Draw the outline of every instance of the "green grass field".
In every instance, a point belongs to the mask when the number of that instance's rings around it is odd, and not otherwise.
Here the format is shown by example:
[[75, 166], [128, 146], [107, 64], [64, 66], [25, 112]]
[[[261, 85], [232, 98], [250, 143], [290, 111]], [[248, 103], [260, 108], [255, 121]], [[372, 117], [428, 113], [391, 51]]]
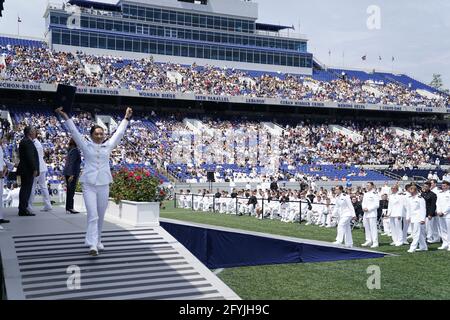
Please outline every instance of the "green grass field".
[[[343, 300], [364, 299], [450, 299], [450, 252], [437, 250], [438, 244], [429, 245], [429, 251], [411, 254], [406, 252], [409, 247], [405, 246], [399, 248], [390, 246], [391, 239], [385, 236], [380, 236], [380, 251], [397, 255], [383, 258], [333, 262], [313, 263], [285, 264], [250, 267], [243, 267], [226, 269], [218, 276], [243, 299], [338, 299]], [[161, 217], [206, 224], [274, 234], [309, 239], [333, 242], [337, 233], [335, 228], [328, 229], [296, 224], [288, 224], [277, 221], [259, 220], [252, 217], [198, 212], [174, 208], [173, 202], [168, 202], [165, 209], [161, 210]], [[368, 278], [367, 268], [372, 265], [379, 266], [381, 271], [381, 289], [368, 290], [366, 283]], [[354, 229], [353, 234], [354, 245], [358, 246], [365, 241], [363, 229]]]

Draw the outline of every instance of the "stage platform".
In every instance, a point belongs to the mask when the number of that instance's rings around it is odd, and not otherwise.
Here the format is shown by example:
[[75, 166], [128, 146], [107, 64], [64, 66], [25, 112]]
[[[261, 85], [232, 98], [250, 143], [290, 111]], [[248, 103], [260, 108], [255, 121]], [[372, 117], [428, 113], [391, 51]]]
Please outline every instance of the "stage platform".
[[[126, 225], [105, 221], [103, 239], [105, 250], [96, 257], [87, 256], [88, 248], [84, 246], [84, 236], [86, 221], [86, 214], [68, 215], [63, 208], [56, 207], [50, 212], [41, 212], [37, 209], [35, 217], [18, 217], [16, 208], [5, 208], [5, 218], [12, 221], [8, 224], [2, 224], [4, 230], [0, 230], [0, 250], [4, 281], [3, 299], [15, 300], [30, 299], [58, 300], [73, 299], [218, 299], [239, 299], [239, 297], [182, 245], [161, 227], [136, 228]], [[68, 286], [67, 281], [72, 275], [73, 266], [80, 268], [80, 287], [74, 289], [73, 284]]]
[[[169, 219], [160, 219], [161, 226], [179, 241], [204, 264], [210, 269], [240, 267], [274, 264], [328, 262], [332, 261], [381, 258], [392, 255], [386, 253], [357, 247], [351, 248], [323, 241], [318, 241], [251, 231], [201, 224]], [[302, 233], [301, 226], [299, 226], [299, 237]]]

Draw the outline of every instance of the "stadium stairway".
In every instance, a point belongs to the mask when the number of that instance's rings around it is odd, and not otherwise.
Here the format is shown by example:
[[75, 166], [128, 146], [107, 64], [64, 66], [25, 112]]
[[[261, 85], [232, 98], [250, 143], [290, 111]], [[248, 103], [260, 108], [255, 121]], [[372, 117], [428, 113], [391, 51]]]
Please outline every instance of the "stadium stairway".
[[103, 240], [106, 249], [96, 257], [90, 257], [84, 244], [85, 215], [66, 215], [63, 208], [56, 208], [50, 213], [38, 213], [36, 217], [17, 217], [15, 209], [6, 209], [6, 218], [12, 221], [0, 231], [0, 247], [3, 276], [3, 299], [14, 300], [63, 300], [84, 299], [88, 300], [166, 299], [237, 299], [240, 298], [197, 259], [181, 244], [161, 227], [136, 228], [105, 222]]

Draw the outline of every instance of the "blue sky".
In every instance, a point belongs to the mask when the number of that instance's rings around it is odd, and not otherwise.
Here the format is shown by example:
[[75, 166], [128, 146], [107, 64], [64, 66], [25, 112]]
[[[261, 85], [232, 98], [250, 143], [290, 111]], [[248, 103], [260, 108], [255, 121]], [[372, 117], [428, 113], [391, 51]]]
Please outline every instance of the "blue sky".
[[[309, 50], [322, 62], [330, 65], [369, 69], [379, 69], [404, 73], [424, 82], [430, 82], [433, 73], [441, 73], [446, 88], [450, 88], [450, 1], [446, 0], [338, 0], [252, 0], [259, 4], [259, 21], [263, 22], [295, 26], [297, 32], [307, 34], [309, 41]], [[23, 36], [42, 37], [45, 31], [44, 21], [42, 17], [48, 0], [6, 0], [5, 5], [4, 17], [0, 18], [0, 34], [17, 34], [17, 15], [21, 16], [20, 33]], [[368, 15], [367, 8], [372, 5], [377, 6], [380, 10], [380, 29], [370, 30], [367, 26]], [[367, 55], [366, 62], [361, 59], [362, 55]], [[59, 3], [63, 0], [51, 0], [52, 3]], [[112, 3], [117, 0], [101, 0]], [[391, 63], [394, 55], [395, 61]]]

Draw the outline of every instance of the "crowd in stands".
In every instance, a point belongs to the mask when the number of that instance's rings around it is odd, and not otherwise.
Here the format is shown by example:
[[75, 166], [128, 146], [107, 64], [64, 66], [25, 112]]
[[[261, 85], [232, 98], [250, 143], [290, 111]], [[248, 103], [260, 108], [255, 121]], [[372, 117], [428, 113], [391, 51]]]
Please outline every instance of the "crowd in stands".
[[[279, 74], [254, 74], [246, 71], [205, 66], [155, 63], [151, 57], [139, 60], [129, 60], [118, 57], [89, 55], [81, 52], [73, 53], [56, 52], [44, 47], [0, 46], [0, 54], [5, 55], [6, 67], [1, 74], [4, 79], [14, 81], [48, 83], [52, 84], [65, 83], [80, 86], [119, 88], [134, 90], [145, 90], [235, 96], [243, 96], [259, 98], [286, 98], [310, 101], [350, 103], [374, 103], [378, 104], [433, 107], [450, 105], [450, 97], [442, 93], [435, 93], [431, 95], [424, 95], [408, 87], [405, 83], [387, 78], [383, 81], [362, 80], [355, 77], [345, 76], [338, 76], [329, 81], [319, 80], [313, 76], [306, 76]], [[175, 74], [179, 77], [170, 78], [168, 74]]]
[[328, 125], [301, 122], [295, 126], [285, 126], [284, 135], [280, 145], [283, 164], [290, 165], [307, 164], [311, 163], [324, 164], [344, 163], [350, 164], [369, 164], [373, 165], [388, 164], [395, 168], [421, 166], [429, 164], [441, 164], [441, 161], [449, 161], [448, 151], [450, 146], [450, 131], [445, 129], [416, 127], [404, 128], [412, 131], [410, 136], [396, 134], [395, 130], [385, 125], [362, 122], [342, 122], [341, 125], [359, 135], [361, 139], [356, 139], [342, 133], [332, 131]]
[[[294, 125], [281, 125], [281, 134], [277, 135], [272, 133], [258, 121], [242, 119], [221, 119], [209, 117], [198, 117], [196, 121], [202, 125], [197, 128], [190, 128], [183, 120], [189, 116], [183, 114], [158, 116], [155, 112], [133, 118], [122, 144], [113, 151], [111, 160], [113, 167], [124, 165], [133, 166], [142, 165], [171, 175], [180, 181], [191, 183], [200, 182], [207, 182], [207, 172], [214, 172], [214, 181], [236, 183], [242, 182], [256, 184], [267, 183], [272, 177], [279, 181], [297, 182], [306, 180], [310, 181], [387, 180], [381, 173], [363, 169], [360, 165], [390, 165], [392, 169], [409, 168], [425, 165], [449, 164], [450, 131], [440, 128], [411, 127], [412, 136], [397, 135], [390, 127], [374, 124], [347, 122], [339, 123], [361, 135], [363, 139], [354, 141], [348, 136], [332, 131], [327, 124], [308, 122], [300, 122]], [[14, 121], [11, 142], [3, 146], [7, 157], [11, 157], [23, 135], [22, 131], [26, 125], [31, 124], [38, 128], [38, 136], [45, 150], [45, 158], [50, 170], [49, 175], [54, 180], [58, 180], [64, 164], [68, 139], [66, 131], [50, 109], [12, 107], [10, 111]], [[89, 129], [96, 120], [92, 114], [87, 112], [77, 112], [73, 118], [80, 131], [87, 135]], [[8, 132], [10, 124], [6, 121], [2, 121], [2, 132]], [[109, 115], [118, 123], [120, 116], [113, 114]], [[441, 171], [437, 180], [443, 178]]]
[[[359, 180], [385, 180], [384, 176], [374, 177], [373, 172], [354, 166], [363, 165], [389, 165], [391, 169], [415, 168], [420, 166], [449, 164], [450, 131], [446, 128], [415, 126], [405, 128], [411, 135], [398, 134], [390, 126], [374, 123], [339, 122], [339, 124], [351, 130], [362, 138], [358, 139], [343, 133], [333, 131], [328, 124], [309, 122], [301, 122], [294, 125], [285, 125], [280, 136], [273, 135], [259, 123], [243, 120], [239, 122], [213, 119], [206, 117], [202, 119], [203, 127], [197, 132], [192, 131], [180, 121], [164, 126], [166, 134], [161, 139], [174, 151], [170, 163], [166, 168], [181, 180], [188, 182], [206, 182], [208, 170], [215, 172], [215, 182], [263, 182], [270, 175], [284, 181], [299, 181], [305, 176], [321, 180], [335, 180], [344, 181], [348, 178]], [[335, 173], [346, 171], [346, 176], [340, 176]], [[167, 135], [167, 129], [172, 130], [173, 135]]]

